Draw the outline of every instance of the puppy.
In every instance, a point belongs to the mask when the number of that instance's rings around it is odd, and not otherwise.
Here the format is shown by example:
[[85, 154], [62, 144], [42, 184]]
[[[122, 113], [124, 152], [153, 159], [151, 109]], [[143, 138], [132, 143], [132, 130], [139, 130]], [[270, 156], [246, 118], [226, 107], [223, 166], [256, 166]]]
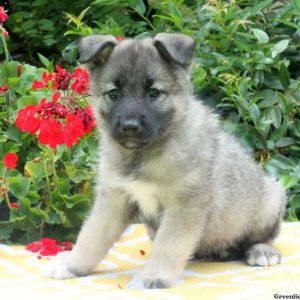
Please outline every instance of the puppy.
[[96, 35], [83, 38], [80, 45], [81, 62], [86, 63], [91, 79], [92, 103], [101, 135], [99, 173], [97, 180], [96, 197], [91, 213], [84, 224], [74, 248], [63, 260], [59, 261], [48, 270], [49, 276], [60, 279], [87, 275], [107, 253], [136, 215], [142, 219], [153, 242], [151, 255], [141, 273], [132, 279], [128, 286], [132, 288], [167, 288], [173, 286], [191, 257], [227, 260], [244, 257], [248, 265], [268, 266], [280, 263], [280, 253], [270, 244], [278, 233], [286, 202], [284, 193], [276, 181], [264, 173], [233, 137], [222, 131], [216, 118], [203, 103], [193, 96], [190, 74], [195, 44], [193, 38], [180, 34], [160, 33], [153, 38], [139, 40], [131, 39], [118, 42], [110, 35]]

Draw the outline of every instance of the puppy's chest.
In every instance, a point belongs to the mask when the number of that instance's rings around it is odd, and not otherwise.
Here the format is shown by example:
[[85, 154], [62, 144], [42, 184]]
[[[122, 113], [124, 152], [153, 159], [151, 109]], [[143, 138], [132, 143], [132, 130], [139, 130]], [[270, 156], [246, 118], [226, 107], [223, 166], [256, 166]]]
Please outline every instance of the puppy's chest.
[[141, 211], [145, 216], [152, 217], [156, 216], [161, 211], [163, 207], [162, 202], [164, 196], [160, 188], [156, 184], [150, 183], [145, 182], [137, 180], [133, 180], [126, 183], [124, 186], [125, 191], [131, 196], [130, 201], [137, 203]]

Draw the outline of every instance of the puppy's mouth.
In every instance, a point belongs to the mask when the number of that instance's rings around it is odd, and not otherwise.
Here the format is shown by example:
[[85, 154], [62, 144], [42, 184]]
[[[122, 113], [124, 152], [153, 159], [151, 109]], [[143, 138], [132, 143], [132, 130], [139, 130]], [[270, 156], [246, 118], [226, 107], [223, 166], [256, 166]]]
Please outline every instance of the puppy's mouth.
[[146, 140], [135, 139], [131, 138], [126, 138], [128, 139], [119, 140], [118, 143], [124, 148], [130, 150], [141, 150], [146, 148], [150, 143], [150, 141]]

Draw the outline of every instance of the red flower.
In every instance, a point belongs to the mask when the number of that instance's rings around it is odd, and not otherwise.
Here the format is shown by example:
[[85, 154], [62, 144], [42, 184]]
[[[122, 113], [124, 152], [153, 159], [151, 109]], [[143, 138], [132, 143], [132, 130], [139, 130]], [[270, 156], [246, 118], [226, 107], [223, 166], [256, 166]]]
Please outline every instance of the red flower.
[[76, 110], [76, 114], [81, 120], [83, 124], [85, 133], [90, 133], [92, 129], [96, 126], [95, 118], [93, 114], [92, 108], [89, 104], [84, 110], [80, 108]]
[[64, 249], [63, 248], [58, 246], [57, 243], [58, 242], [54, 239], [48, 238], [43, 238], [40, 240], [41, 244], [41, 248], [40, 254], [43, 256], [50, 256], [55, 255], [59, 252], [64, 251]]
[[50, 146], [50, 147], [54, 149], [59, 145], [64, 143], [65, 141], [64, 137], [63, 126], [61, 122], [60, 122], [56, 119], [49, 119], [47, 120], [41, 120], [40, 127], [40, 131], [38, 137], [39, 142], [42, 144], [46, 144]]
[[12, 203], [8, 205], [10, 208], [16, 208], [17, 209], [21, 207], [16, 203]]
[[40, 104], [36, 106], [36, 111], [40, 117], [40, 118], [45, 119], [60, 117], [58, 118], [64, 118], [66, 117], [68, 113], [68, 109], [63, 105], [57, 102], [62, 94], [60, 92], [56, 92], [52, 97], [52, 101], [50, 102], [46, 102], [46, 98], [41, 99], [41, 100]]
[[40, 119], [36, 117], [37, 109], [37, 107], [33, 105], [28, 105], [20, 110], [15, 121], [15, 125], [24, 132], [28, 132], [32, 134], [33, 134], [39, 129], [40, 123]]
[[139, 250], [141, 255], [144, 256], [145, 255], [145, 251], [141, 249]]
[[17, 165], [18, 160], [19, 158], [17, 154], [13, 153], [7, 153], [3, 158], [3, 163], [7, 168], [7, 169], [11, 170], [9, 169], [14, 169]]
[[32, 88], [33, 90], [38, 89], [44, 88], [48, 86], [48, 84], [44, 82], [38, 81], [34, 81], [32, 85]]
[[85, 70], [81, 68], [77, 68], [74, 72], [72, 76], [73, 78], [73, 83], [71, 84], [71, 88], [76, 92], [80, 94], [83, 94], [88, 92], [89, 90], [89, 76], [86, 70]]
[[57, 65], [55, 67], [57, 71], [57, 72], [55, 75], [55, 81], [52, 88], [54, 89], [58, 89], [59, 88], [62, 90], [67, 90], [69, 87], [69, 83], [72, 77], [72, 75], [66, 70]]
[[41, 250], [41, 243], [39, 242], [34, 242], [27, 244], [25, 248], [27, 250], [28, 250], [32, 252], [37, 252]]
[[40, 256], [51, 256], [55, 255], [60, 252], [64, 251], [68, 251], [72, 249], [72, 244], [69, 242], [59, 242], [54, 239], [48, 238], [43, 238], [38, 242], [34, 242], [27, 245], [25, 246], [26, 250], [28, 250], [32, 252], [39, 252], [40, 255], [38, 257], [39, 259], [43, 258]]
[[77, 144], [78, 142], [78, 137], [82, 137], [84, 134], [84, 128], [83, 124], [81, 120], [78, 116], [71, 113], [69, 115], [68, 113], [66, 120], [66, 124], [64, 132], [65, 144], [66, 142], [67, 147], [71, 147], [73, 144]]
[[67, 250], [72, 250], [73, 246], [71, 242], [69, 241], [65, 241], [67, 242], [58, 242], [59, 245], [65, 249], [63, 250], [69, 251]]
[[7, 16], [6, 11], [4, 11], [4, 7], [0, 6], [0, 23], [1, 23], [5, 22], [8, 18], [8, 14]]
[[121, 41], [125, 39], [124, 38], [120, 36], [115, 36], [115, 38], [117, 41]]
[[34, 81], [32, 85], [32, 89], [34, 90], [35, 89], [39, 89], [43, 88], [48, 87], [49, 80], [50, 81], [52, 81], [55, 77], [56, 76], [52, 73], [43, 72], [42, 77], [43, 81]]
[[0, 93], [4, 93], [8, 88], [9, 87], [8, 84], [4, 84], [1, 88], [0, 86]]

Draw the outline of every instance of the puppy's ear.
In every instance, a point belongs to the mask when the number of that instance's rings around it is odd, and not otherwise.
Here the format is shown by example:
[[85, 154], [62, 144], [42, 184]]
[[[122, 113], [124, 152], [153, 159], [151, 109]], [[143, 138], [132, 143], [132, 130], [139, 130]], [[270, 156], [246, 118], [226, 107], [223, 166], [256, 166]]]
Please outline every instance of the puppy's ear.
[[185, 68], [188, 69], [191, 63], [192, 63], [195, 46], [195, 42], [193, 38], [183, 34], [159, 33], [154, 38], [154, 45], [164, 59], [170, 62], [173, 61], [179, 64]]
[[110, 35], [93, 35], [82, 38], [79, 45], [80, 61], [82, 63], [88, 63], [92, 62], [101, 64], [105, 63], [111, 53], [113, 49], [118, 43], [114, 37]]
[[182, 34], [162, 33], [158, 33], [154, 38], [154, 45], [160, 53], [162, 57], [168, 61], [173, 61], [181, 65], [186, 68], [188, 68], [192, 62], [195, 47], [195, 43], [194, 39], [186, 35]]

